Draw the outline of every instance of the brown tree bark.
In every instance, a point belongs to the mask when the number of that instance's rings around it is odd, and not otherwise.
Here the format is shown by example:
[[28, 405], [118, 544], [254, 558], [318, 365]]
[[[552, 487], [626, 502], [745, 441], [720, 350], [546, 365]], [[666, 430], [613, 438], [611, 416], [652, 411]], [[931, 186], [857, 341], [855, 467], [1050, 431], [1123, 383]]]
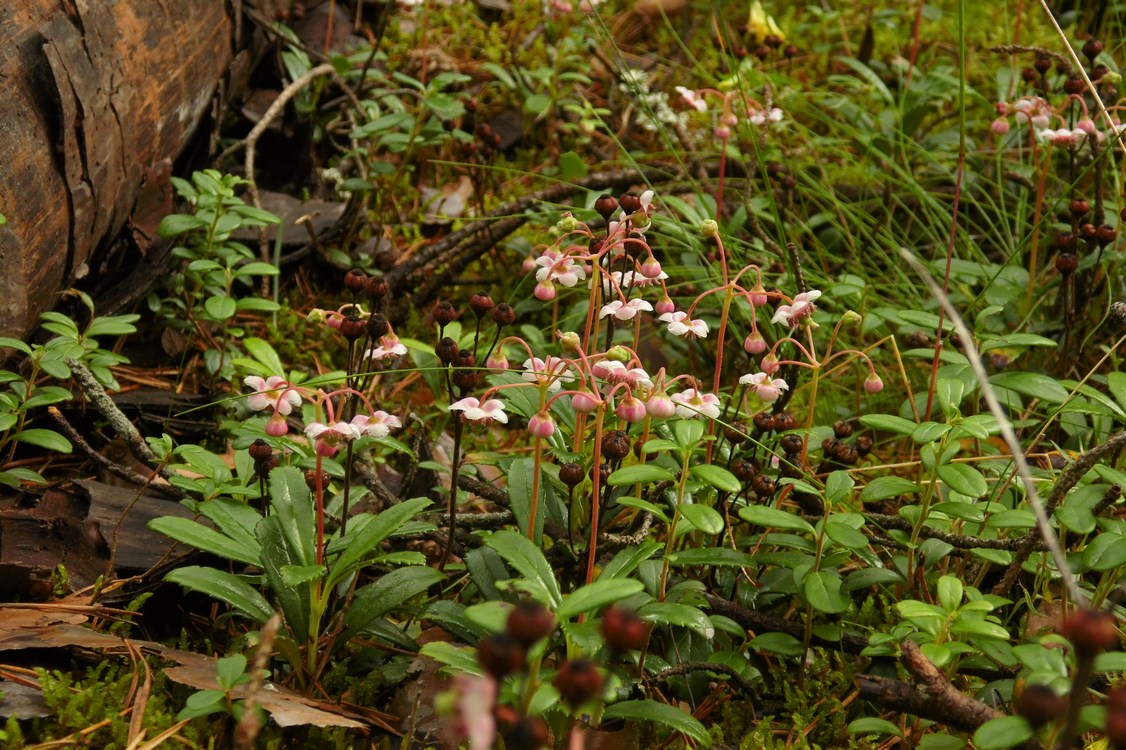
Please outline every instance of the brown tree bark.
[[222, 0], [5, 0], [0, 3], [0, 211], [8, 220], [0, 229], [0, 334], [19, 336], [31, 330], [40, 312], [54, 305], [58, 291], [95, 271], [95, 259], [144, 205], [169, 206], [171, 166], [210, 107], [216, 90], [235, 54], [235, 19], [242, 2]]

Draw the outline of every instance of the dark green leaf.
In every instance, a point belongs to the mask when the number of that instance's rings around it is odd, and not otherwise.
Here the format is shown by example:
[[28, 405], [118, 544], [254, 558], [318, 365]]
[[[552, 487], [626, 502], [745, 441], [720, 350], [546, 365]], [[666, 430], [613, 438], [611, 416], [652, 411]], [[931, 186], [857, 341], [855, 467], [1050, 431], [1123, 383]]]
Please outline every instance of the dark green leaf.
[[654, 464], [637, 464], [618, 469], [612, 473], [607, 481], [610, 486], [617, 486], [666, 481], [675, 481], [675, 476], [668, 470]]
[[969, 465], [962, 463], [948, 463], [939, 466], [937, 471], [939, 478], [955, 491], [973, 498], [979, 498], [988, 493], [988, 485], [981, 473]]
[[766, 528], [771, 528], [811, 533], [814, 531], [813, 526], [798, 516], [781, 510], [766, 506], [751, 505], [740, 508], [738, 516], [749, 523]]
[[59, 453], [70, 453], [73, 449], [72, 445], [64, 436], [49, 429], [37, 428], [29, 428], [13, 435], [16, 441], [29, 444]]
[[487, 537], [485, 543], [494, 550], [530, 584], [535, 587], [544, 603], [553, 609], [558, 609], [561, 602], [561, 594], [553, 570], [540, 549], [525, 537], [513, 531], [503, 530], [494, 533]]
[[701, 464], [690, 468], [691, 474], [702, 481], [720, 490], [731, 493], [738, 493], [742, 488], [741, 482], [728, 470], [712, 464]]
[[428, 589], [444, 578], [442, 573], [432, 568], [420, 566], [414, 566], [394, 570], [384, 575], [377, 581], [358, 590], [345, 616], [344, 625], [347, 633], [356, 633], [362, 631], [378, 618], [382, 617]]
[[877, 717], [861, 717], [850, 722], [846, 730], [849, 734], [889, 734], [897, 736], [902, 736], [902, 732], [898, 726], [891, 722]]
[[208, 595], [225, 602], [260, 625], [264, 623], [275, 613], [263, 596], [245, 581], [227, 572], [212, 568], [196, 566], [189, 566], [174, 570], [166, 576], [166, 580]]
[[645, 587], [641, 581], [627, 578], [596, 580], [563, 597], [562, 602], [555, 613], [560, 621], [569, 620], [581, 614], [594, 612], [609, 604], [619, 601], [642, 591]]
[[172, 516], [163, 516], [149, 520], [148, 527], [177, 541], [202, 551], [235, 561], [257, 566], [261, 565], [260, 548], [256, 541], [251, 545], [242, 539], [236, 540], [190, 519]]
[[851, 599], [841, 591], [842, 582], [839, 575], [834, 571], [823, 571], [812, 572], [806, 576], [803, 586], [804, 596], [811, 606], [819, 611], [833, 614], [846, 611], [851, 605]]
[[918, 485], [902, 477], [886, 476], [872, 480], [861, 492], [861, 500], [867, 502], [886, 499], [905, 494], [915, 494], [920, 491]]
[[1027, 372], [1005, 372], [994, 375], [989, 379], [992, 384], [1050, 403], [1061, 403], [1067, 399], [1069, 392], [1056, 379], [1043, 374]]
[[710, 747], [712, 743], [710, 735], [705, 727], [689, 713], [669, 705], [650, 700], [632, 700], [614, 704], [606, 708], [603, 714], [603, 719], [631, 719], [644, 722], [651, 721], [661, 724], [691, 739], [701, 747], [705, 748]]
[[906, 435], [912, 434], [918, 425], [914, 422], [894, 415], [878, 414], [860, 415], [859, 420], [862, 425], [874, 429]]
[[1026, 719], [1020, 716], [1005, 716], [990, 720], [983, 724], [974, 732], [972, 740], [977, 750], [1002, 750], [1020, 745], [1032, 737], [1033, 731]]
[[714, 535], [721, 533], [724, 527], [724, 519], [718, 512], [709, 506], [698, 504], [682, 504], [680, 510], [682, 517], [695, 528], [707, 534]]
[[430, 505], [431, 501], [426, 498], [413, 498], [384, 510], [369, 521], [356, 531], [349, 531], [350, 542], [338, 559], [331, 562], [331, 572], [326, 586], [334, 586], [364, 564], [366, 558], [386, 539], [397, 531], [404, 524]]

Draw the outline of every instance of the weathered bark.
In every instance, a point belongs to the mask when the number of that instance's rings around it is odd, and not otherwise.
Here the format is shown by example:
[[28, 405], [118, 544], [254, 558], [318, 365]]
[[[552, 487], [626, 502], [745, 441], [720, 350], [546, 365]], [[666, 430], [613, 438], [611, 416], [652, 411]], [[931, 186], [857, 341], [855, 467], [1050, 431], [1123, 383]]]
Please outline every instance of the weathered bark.
[[58, 291], [90, 273], [98, 252], [117, 236], [139, 207], [169, 205], [171, 165], [211, 105], [213, 96], [235, 53], [235, 12], [225, 0], [5, 0], [0, 5], [0, 211], [9, 221], [0, 230], [0, 333], [10, 335], [27, 333], [40, 312], [53, 306]]

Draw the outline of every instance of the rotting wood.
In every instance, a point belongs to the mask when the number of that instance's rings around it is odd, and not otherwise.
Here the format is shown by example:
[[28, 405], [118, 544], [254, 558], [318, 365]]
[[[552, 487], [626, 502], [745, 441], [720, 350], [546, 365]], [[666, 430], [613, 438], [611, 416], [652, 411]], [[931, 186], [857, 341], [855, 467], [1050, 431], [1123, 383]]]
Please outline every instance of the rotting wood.
[[109, 3], [98, 0], [12, 0], [0, 4], [0, 211], [9, 220], [0, 229], [0, 334], [20, 336], [28, 331], [42, 311], [53, 306], [57, 292], [81, 278], [98, 273], [99, 254], [127, 228], [132, 215], [150, 205], [169, 205], [171, 166], [210, 107], [215, 92], [234, 56], [234, 25], [229, 4], [223, 0], [196, 0], [176, 3], [130, 0]]

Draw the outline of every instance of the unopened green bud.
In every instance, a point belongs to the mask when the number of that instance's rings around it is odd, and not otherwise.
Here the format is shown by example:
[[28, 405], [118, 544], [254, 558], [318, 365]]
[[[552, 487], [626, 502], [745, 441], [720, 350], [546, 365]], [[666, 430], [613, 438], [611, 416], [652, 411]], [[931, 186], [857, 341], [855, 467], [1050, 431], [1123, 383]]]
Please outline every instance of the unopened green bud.
[[621, 345], [617, 345], [609, 349], [606, 353], [607, 359], [624, 363], [628, 362], [632, 358], [632, 354], [629, 349]]
[[312, 308], [307, 315], [307, 322], [316, 324], [323, 323], [326, 319], [326, 311], [319, 308]]
[[863, 317], [858, 313], [850, 309], [843, 314], [841, 320], [842, 326], [848, 328], [854, 328], [859, 326], [863, 319]]
[[557, 335], [564, 350], [579, 350], [581, 346], [581, 339], [578, 333], [573, 331], [568, 331], [566, 332], [558, 332]]
[[699, 230], [701, 236], [708, 238], [716, 236], [719, 231], [719, 226], [717, 221], [713, 219], [707, 219], [701, 223]]
[[569, 212], [566, 212], [556, 225], [556, 229], [561, 233], [568, 233], [576, 230], [580, 222]]

